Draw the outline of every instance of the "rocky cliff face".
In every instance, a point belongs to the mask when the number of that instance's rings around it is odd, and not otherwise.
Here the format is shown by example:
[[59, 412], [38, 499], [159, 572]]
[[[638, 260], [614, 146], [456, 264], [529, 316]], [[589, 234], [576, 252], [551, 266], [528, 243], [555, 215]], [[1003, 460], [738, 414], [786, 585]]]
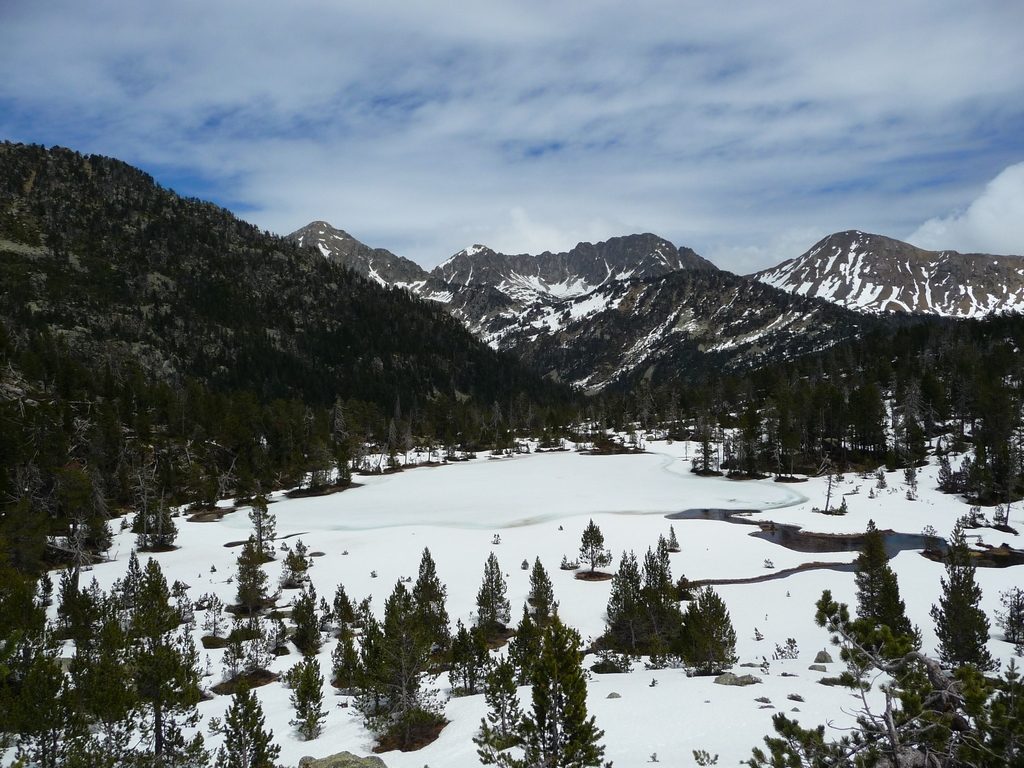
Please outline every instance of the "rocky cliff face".
[[802, 255], [753, 276], [758, 281], [801, 296], [820, 298], [856, 311], [875, 314], [896, 313], [916, 313], [958, 318], [980, 317], [996, 312], [1011, 311], [1018, 312], [1024, 309], [1024, 258], [1017, 256], [996, 256], [984, 254], [963, 254], [953, 251], [926, 251], [894, 239], [856, 231], [845, 231], [828, 236]]

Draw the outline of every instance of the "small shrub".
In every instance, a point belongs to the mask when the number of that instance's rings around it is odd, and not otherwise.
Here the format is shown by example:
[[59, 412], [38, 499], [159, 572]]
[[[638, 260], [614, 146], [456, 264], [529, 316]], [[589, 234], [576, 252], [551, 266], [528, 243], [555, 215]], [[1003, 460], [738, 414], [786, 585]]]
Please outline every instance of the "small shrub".
[[784, 647], [776, 644], [773, 658], [779, 660], [788, 660], [797, 659], [799, 655], [799, 650], [795, 638], [788, 638]]

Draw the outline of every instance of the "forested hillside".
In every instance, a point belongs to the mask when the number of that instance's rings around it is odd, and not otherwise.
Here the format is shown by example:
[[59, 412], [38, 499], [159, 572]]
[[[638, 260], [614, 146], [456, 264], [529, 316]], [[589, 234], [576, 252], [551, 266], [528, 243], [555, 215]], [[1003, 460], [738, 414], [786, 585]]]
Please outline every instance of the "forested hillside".
[[253, 388], [260, 397], [299, 395], [308, 401], [329, 404], [339, 392], [368, 401], [393, 402], [395, 398], [473, 396], [486, 402], [517, 392], [550, 395], [533, 376], [477, 343], [440, 308], [417, 301], [403, 292], [385, 290], [282, 239], [261, 231], [212, 204], [180, 197], [154, 183], [149, 176], [119, 161], [58, 149], [0, 144], [0, 250], [3, 254], [0, 309], [12, 337], [26, 339], [45, 328], [82, 360], [137, 361], [152, 376], [171, 383], [191, 374], [217, 388]]
[[350, 459], [368, 442], [396, 451], [416, 441], [473, 447], [486, 429], [489, 441], [523, 420], [537, 425], [571, 401], [569, 390], [543, 381], [519, 363], [479, 343], [441, 308], [371, 283], [352, 272], [245, 223], [212, 204], [177, 196], [134, 168], [111, 159], [34, 146], [2, 144], [0, 150], [0, 550], [18, 569], [33, 570], [44, 560], [66, 557], [71, 538], [92, 552], [104, 549], [106, 517], [119, 507], [187, 502], [208, 504], [221, 497], [299, 482], [307, 471], [326, 471]]
[[880, 326], [868, 335], [815, 354], [778, 360], [754, 370], [729, 373], [705, 372], [701, 380], [676, 380], [654, 385], [643, 382], [624, 394], [608, 393], [590, 412], [599, 421], [613, 425], [673, 423], [679, 436], [693, 435], [708, 446], [710, 467], [742, 475], [820, 473], [835, 470], [913, 467], [924, 459], [928, 445], [941, 453], [973, 445], [973, 456], [943, 472], [943, 489], [987, 506], [1019, 499], [1024, 491], [1024, 357], [1024, 318], [1009, 314], [980, 321], [927, 320], [898, 328]]

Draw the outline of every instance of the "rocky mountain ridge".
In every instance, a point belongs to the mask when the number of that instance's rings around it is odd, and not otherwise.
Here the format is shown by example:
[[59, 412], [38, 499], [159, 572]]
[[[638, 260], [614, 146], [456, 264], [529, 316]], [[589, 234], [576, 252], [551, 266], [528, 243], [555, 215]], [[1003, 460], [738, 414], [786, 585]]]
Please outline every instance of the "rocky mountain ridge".
[[852, 230], [829, 235], [800, 256], [753, 275], [756, 280], [796, 295], [823, 299], [855, 311], [871, 314], [907, 313], [957, 318], [976, 318], [999, 312], [1024, 312], [1024, 257], [981, 254], [964, 254], [953, 251], [928, 251], [892, 238]]
[[417, 263], [381, 248], [373, 248], [364, 244], [345, 231], [333, 227], [325, 221], [315, 221], [290, 234], [287, 238], [300, 246], [313, 246], [326, 258], [384, 286], [407, 284], [423, 279], [427, 274]]
[[[619, 237], [595, 244], [583, 243], [564, 253], [506, 255], [479, 244], [463, 250], [414, 281], [393, 277], [390, 284], [403, 287], [421, 297], [442, 304], [474, 333], [496, 349], [510, 351], [545, 376], [593, 391], [630, 383], [637, 378], [682, 378], [710, 368], [752, 366], [772, 355], [803, 354], [857, 334], [866, 321], [854, 314], [811, 299], [799, 298], [744, 277], [721, 271], [689, 248], [677, 247], [664, 238], [647, 233]], [[329, 249], [316, 240], [311, 244], [322, 253]]]

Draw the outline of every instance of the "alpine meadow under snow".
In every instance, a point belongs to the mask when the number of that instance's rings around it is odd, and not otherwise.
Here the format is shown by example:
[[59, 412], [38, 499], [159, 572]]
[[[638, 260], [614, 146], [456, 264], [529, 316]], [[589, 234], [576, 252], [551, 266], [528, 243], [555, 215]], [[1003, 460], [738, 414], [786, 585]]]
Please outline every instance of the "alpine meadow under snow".
[[[356, 478], [356, 485], [341, 493], [311, 498], [270, 497], [277, 524], [275, 549], [302, 540], [313, 555], [309, 574], [318, 594], [329, 599], [340, 582], [354, 603], [368, 595], [377, 614], [397, 581], [414, 577], [423, 548], [429, 548], [447, 592], [450, 621], [472, 624], [475, 598], [485, 560], [494, 551], [504, 573], [515, 618], [528, 593], [530, 574], [519, 565], [538, 557], [551, 575], [562, 620], [580, 632], [586, 646], [603, 632], [610, 582], [580, 580], [558, 567], [564, 556], [575, 559], [582, 530], [592, 518], [616, 559], [625, 550], [645, 551], [673, 526], [682, 550], [671, 555], [672, 574], [695, 581], [767, 576], [809, 562], [850, 564], [857, 553], [800, 553], [748, 534], [761, 528], [721, 521], [669, 519], [665, 515], [690, 509], [760, 510], [756, 517], [827, 533], [862, 533], [871, 518], [881, 528], [916, 534], [929, 525], [945, 538], [968, 508], [962, 501], [935, 492], [935, 465], [920, 470], [918, 499], [907, 500], [901, 472], [889, 473], [887, 488], [878, 490], [876, 477], [848, 474], [831, 488], [833, 506], [845, 499], [848, 515], [820, 515], [830, 481], [819, 477], [797, 484], [698, 477], [689, 471], [695, 443], [650, 441], [644, 454], [601, 456], [569, 452], [535, 453]], [[841, 602], [854, 603], [853, 573], [819, 568], [757, 583], [715, 586], [731, 613], [740, 665], [747, 662], [764, 682], [750, 687], [717, 686], [711, 677], [688, 677], [682, 668], [645, 669], [637, 662], [628, 674], [590, 674], [587, 706], [604, 733], [605, 757], [619, 766], [633, 766], [655, 760], [672, 765], [689, 764], [692, 750], [705, 749], [727, 766], [747, 758], [772, 728], [771, 715], [784, 710], [806, 727], [826, 722], [838, 730], [852, 725], [861, 700], [851, 689], [818, 684], [823, 673], [807, 670], [818, 651], [829, 647], [828, 633], [814, 624], [814, 603], [826, 588]], [[177, 550], [155, 554], [168, 580], [185, 582], [191, 600], [210, 592], [227, 604], [235, 602], [234, 565], [238, 543], [253, 531], [244, 506], [212, 522], [178, 521]], [[277, 682], [255, 689], [287, 766], [304, 755], [322, 756], [345, 750], [367, 755], [376, 743], [351, 699], [330, 686], [331, 653], [337, 641], [330, 639], [316, 656], [325, 676], [326, 723], [319, 738], [304, 742], [289, 723], [293, 715], [287, 688]], [[472, 740], [486, 711], [483, 695], [448, 698], [443, 713], [449, 722], [436, 741], [417, 751], [383, 753], [390, 768], [430, 766], [470, 767], [480, 765]], [[906, 550], [892, 560], [911, 621], [921, 630], [924, 652], [933, 653], [937, 643], [928, 609], [938, 600], [943, 565]], [[111, 561], [96, 565], [86, 574], [106, 590], [123, 575], [136, 535], [123, 529], [110, 549]], [[998, 608], [999, 593], [1019, 583], [1018, 569], [978, 568], [977, 577], [985, 595], [981, 607], [991, 616]], [[222, 680], [222, 650], [199, 650], [205, 689]], [[204, 730], [211, 717], [222, 716], [232, 697], [216, 696], [200, 704]], [[987, 648], [1006, 665], [1014, 649], [994, 630]], [[972, 530], [988, 545], [1015, 544], [1016, 536], [987, 529]], [[800, 653], [796, 659], [772, 659], [776, 648], [793, 638]], [[295, 652], [272, 661], [271, 671], [285, 673], [297, 659]], [[276, 585], [284, 557], [280, 552], [265, 568]], [[1013, 506], [1009, 525], [1024, 527], [1024, 510]], [[432, 683], [444, 697], [450, 690], [444, 673]], [[286, 606], [299, 592], [284, 589], [277, 605]], [[826, 665], [830, 676], [844, 668], [832, 648], [835, 663]], [[208, 747], [216, 748], [219, 737], [206, 734]], [[528, 705], [529, 687], [519, 697]]]

